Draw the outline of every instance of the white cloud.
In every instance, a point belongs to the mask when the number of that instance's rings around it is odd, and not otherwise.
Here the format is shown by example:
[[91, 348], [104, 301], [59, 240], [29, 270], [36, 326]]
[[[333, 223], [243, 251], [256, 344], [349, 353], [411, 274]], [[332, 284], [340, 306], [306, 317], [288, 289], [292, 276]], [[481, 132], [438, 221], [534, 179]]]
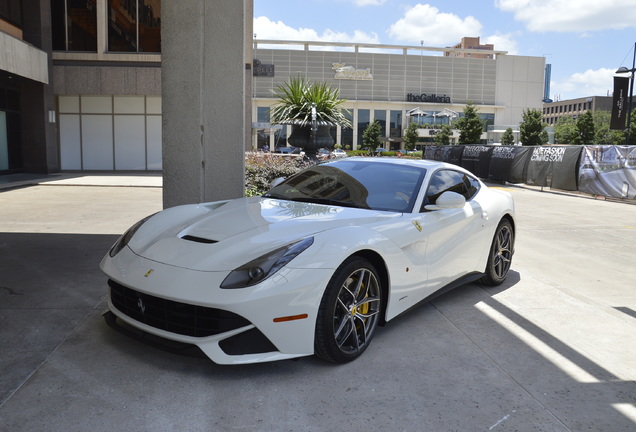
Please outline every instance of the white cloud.
[[557, 94], [560, 100], [592, 96], [604, 96], [611, 95], [613, 90], [613, 77], [615, 74], [615, 69], [602, 68], [597, 70], [587, 70], [581, 73], [576, 73], [561, 80], [551, 82], [551, 93], [554, 98]]
[[506, 51], [510, 55], [518, 55], [518, 50], [517, 43], [515, 38], [519, 34], [508, 33], [510, 34], [497, 34], [485, 37], [481, 39], [481, 44], [493, 44], [496, 51]]
[[377, 34], [368, 34], [364, 32], [355, 30], [353, 34], [326, 29], [321, 35], [313, 29], [305, 28], [294, 28], [287, 25], [280, 21], [275, 22], [266, 17], [263, 16], [254, 18], [254, 31], [257, 40], [282, 40], [305, 41], [347, 42], [366, 43], [380, 43]]
[[419, 44], [421, 40], [425, 46], [449, 46], [460, 42], [462, 37], [469, 36], [479, 36], [483, 26], [476, 18], [469, 16], [463, 19], [455, 14], [441, 12], [436, 8], [427, 4], [418, 4], [407, 10], [403, 18], [390, 26], [388, 32], [391, 37], [397, 40], [410, 42]]
[[633, 0], [499, 0], [495, 0], [495, 6], [504, 11], [512, 12], [516, 20], [524, 22], [529, 30], [541, 32], [553, 31], [558, 32], [587, 32], [611, 29], [622, 29], [630, 27], [636, 27], [636, 6]]

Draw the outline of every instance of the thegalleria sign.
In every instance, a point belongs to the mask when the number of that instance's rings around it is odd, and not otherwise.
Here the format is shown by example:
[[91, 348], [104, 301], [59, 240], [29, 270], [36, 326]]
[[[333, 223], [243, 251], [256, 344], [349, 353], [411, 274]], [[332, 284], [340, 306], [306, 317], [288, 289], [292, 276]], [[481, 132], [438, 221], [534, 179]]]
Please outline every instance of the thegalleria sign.
[[418, 95], [410, 93], [407, 96], [407, 102], [422, 102], [445, 103], [451, 103], [450, 97], [445, 95], [441, 96], [437, 96], [436, 94], [422, 94]]

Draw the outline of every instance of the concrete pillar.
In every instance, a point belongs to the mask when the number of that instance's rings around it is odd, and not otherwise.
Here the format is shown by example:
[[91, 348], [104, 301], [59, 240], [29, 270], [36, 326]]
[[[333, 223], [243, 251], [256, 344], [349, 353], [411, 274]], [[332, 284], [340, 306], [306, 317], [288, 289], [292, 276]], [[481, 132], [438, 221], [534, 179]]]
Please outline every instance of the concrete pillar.
[[248, 109], [244, 105], [252, 98], [245, 94], [246, 72], [251, 73], [252, 0], [230, 1], [191, 0], [186, 2], [162, 2], [162, 75], [163, 203], [165, 208], [177, 205], [241, 197], [244, 193], [244, 155]]

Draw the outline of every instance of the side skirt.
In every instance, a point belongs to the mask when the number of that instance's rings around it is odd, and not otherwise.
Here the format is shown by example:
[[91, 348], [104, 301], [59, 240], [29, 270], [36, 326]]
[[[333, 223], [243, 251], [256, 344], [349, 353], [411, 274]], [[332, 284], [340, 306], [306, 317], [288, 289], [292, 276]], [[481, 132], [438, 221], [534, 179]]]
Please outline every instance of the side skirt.
[[[423, 304], [429, 302], [435, 298], [440, 296], [454, 289], [459, 287], [476, 281], [483, 277], [485, 273], [478, 272], [474, 272], [466, 275], [452, 282], [438, 290], [433, 293], [414, 305], [395, 316], [392, 320], [414, 309], [419, 307]], [[387, 321], [383, 320], [379, 325], [385, 325]]]

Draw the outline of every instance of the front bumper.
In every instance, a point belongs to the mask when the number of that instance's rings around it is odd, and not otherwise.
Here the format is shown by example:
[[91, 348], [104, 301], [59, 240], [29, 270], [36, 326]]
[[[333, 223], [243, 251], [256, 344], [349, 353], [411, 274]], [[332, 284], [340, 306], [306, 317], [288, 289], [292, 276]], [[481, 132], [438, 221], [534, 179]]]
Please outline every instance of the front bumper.
[[[272, 277], [253, 287], [238, 289], [220, 289], [219, 286], [227, 272], [202, 272], [170, 266], [145, 259], [125, 248], [113, 258], [106, 256], [100, 266], [110, 280], [109, 310], [127, 324], [147, 333], [181, 343], [196, 345], [214, 362], [220, 364], [239, 364], [271, 361], [313, 355], [315, 324], [318, 308], [325, 288], [333, 271], [322, 269], [283, 269]], [[163, 313], [169, 316], [160, 322], [155, 318]]]

